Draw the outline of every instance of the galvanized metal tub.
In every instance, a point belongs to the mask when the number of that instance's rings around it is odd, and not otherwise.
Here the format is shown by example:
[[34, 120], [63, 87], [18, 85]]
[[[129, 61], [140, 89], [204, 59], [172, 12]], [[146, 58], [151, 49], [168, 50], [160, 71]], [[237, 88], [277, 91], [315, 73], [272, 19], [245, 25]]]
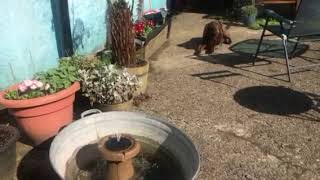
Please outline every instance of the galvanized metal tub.
[[[196, 179], [200, 168], [200, 159], [198, 150], [189, 138], [181, 131], [169, 123], [165, 120], [141, 113], [131, 112], [107, 112], [105, 113], [101, 113], [88, 116], [74, 122], [65, 128], [56, 136], [51, 145], [49, 155], [51, 164], [58, 175], [63, 179], [65, 179], [66, 167], [67, 162], [74, 153], [82, 147], [96, 141], [98, 137], [102, 137], [119, 133], [124, 133], [139, 136], [146, 137], [158, 143], [169, 151], [177, 160], [181, 166], [181, 169], [185, 176], [186, 180], [191, 180]], [[91, 110], [85, 114], [94, 112], [100, 110]]]

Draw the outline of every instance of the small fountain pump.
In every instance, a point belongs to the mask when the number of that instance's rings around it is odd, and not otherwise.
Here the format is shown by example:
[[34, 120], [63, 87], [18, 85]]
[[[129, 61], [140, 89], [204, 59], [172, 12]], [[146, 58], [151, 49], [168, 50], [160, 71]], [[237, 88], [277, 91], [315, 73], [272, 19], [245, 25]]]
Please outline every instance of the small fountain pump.
[[98, 148], [103, 158], [107, 161], [106, 176], [106, 180], [131, 180], [134, 176], [134, 170], [133, 163], [132, 159], [139, 154], [141, 148], [139, 143], [134, 138], [126, 134], [122, 134], [118, 136], [113, 135], [111, 136], [107, 136], [101, 139], [98, 144]]

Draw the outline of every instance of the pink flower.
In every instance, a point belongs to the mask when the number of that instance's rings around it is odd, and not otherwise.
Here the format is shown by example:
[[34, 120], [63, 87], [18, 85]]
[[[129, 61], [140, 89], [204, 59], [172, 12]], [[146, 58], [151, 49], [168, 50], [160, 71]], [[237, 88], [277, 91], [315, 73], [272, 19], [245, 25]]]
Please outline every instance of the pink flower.
[[38, 88], [42, 88], [43, 87], [43, 83], [41, 81], [33, 80], [33, 84], [37, 86]]
[[25, 80], [24, 79], [23, 84], [28, 87], [32, 85], [33, 85], [33, 81], [31, 80]]
[[44, 89], [47, 90], [50, 88], [50, 84], [46, 84]]
[[34, 90], [38, 88], [35, 84], [32, 84], [30, 87], [30, 89]]
[[27, 85], [26, 87], [24, 83], [20, 83], [18, 86], [18, 90], [21, 92], [25, 92], [27, 89]]

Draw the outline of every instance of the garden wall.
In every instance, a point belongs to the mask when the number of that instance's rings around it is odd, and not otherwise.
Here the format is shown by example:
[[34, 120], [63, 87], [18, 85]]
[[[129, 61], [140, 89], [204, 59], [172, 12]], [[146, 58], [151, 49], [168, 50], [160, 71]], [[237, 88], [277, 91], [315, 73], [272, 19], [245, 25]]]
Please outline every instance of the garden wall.
[[[55, 66], [59, 57], [69, 55], [73, 53], [82, 54], [92, 53], [99, 49], [103, 48], [106, 40], [106, 27], [105, 22], [106, 4], [106, 0], [67, 0], [12, 0], [8, 1], [3, 1], [0, 8], [0, 90], [15, 82], [32, 77], [34, 73], [48, 69]], [[150, 8], [157, 9], [166, 6], [166, 0], [145, 0], [145, 10]], [[126, 0], [131, 4], [132, 0]]]

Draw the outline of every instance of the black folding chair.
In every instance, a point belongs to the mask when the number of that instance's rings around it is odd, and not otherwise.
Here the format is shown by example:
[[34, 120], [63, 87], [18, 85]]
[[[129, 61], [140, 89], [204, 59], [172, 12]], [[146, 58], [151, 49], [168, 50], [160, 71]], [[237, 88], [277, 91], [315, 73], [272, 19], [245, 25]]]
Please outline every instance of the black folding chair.
[[[272, 34], [277, 36], [281, 38], [284, 50], [285, 59], [287, 67], [287, 72], [290, 83], [291, 81], [291, 69], [303, 68], [312, 67], [320, 65], [320, 64], [314, 64], [302, 66], [297, 66], [293, 67], [289, 64], [289, 60], [293, 57], [296, 50], [299, 42], [314, 40], [319, 40], [320, 30], [320, 0], [301, 0], [298, 9], [296, 16], [294, 20], [290, 20], [283, 17], [271, 10], [265, 10], [266, 22], [264, 26], [263, 30], [257, 50], [255, 55], [253, 59], [253, 66], [260, 51], [260, 49], [266, 30], [270, 31]], [[287, 42], [291, 41], [295, 43], [293, 50], [290, 52], [290, 56], [288, 55]], [[280, 23], [280, 25], [267, 25], [271, 18], [278, 20]]]

